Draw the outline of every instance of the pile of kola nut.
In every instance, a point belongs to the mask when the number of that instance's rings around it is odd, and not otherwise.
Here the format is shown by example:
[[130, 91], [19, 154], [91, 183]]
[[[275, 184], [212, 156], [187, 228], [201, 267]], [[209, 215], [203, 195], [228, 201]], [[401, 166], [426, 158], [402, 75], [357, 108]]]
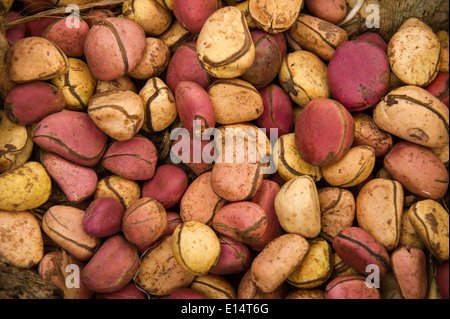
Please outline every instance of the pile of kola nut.
[[[8, 88], [0, 114], [0, 258], [12, 266], [30, 270], [61, 288], [66, 298], [239, 299], [413, 299], [448, 298], [449, 220], [448, 208], [449, 114], [448, 104], [449, 40], [447, 31], [434, 30], [416, 17], [407, 18], [390, 39], [381, 38], [375, 27], [351, 40], [340, 24], [354, 10], [343, 0], [246, 0], [149, 0], [107, 1], [1, 0], [1, 12], [10, 22], [48, 10], [59, 14], [15, 24], [5, 31], [4, 83]], [[170, 152], [160, 153], [155, 137], [170, 134]], [[56, 191], [63, 195], [63, 200], [54, 200]]]

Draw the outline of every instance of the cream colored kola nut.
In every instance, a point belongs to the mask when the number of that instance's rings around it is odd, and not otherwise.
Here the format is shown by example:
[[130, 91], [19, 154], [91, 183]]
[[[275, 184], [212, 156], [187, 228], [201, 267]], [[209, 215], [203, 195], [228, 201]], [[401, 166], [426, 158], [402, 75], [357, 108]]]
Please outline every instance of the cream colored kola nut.
[[431, 28], [416, 18], [409, 18], [404, 23], [393, 36], [389, 42], [387, 53], [392, 72], [402, 81], [406, 84], [410, 85], [414, 85], [422, 87], [427, 85], [432, 82], [437, 75], [440, 65], [441, 44], [438, 38]]
[[309, 175], [303, 175], [290, 180], [282, 186], [275, 198], [274, 205], [276, 214], [281, 227], [288, 233], [295, 233], [307, 238], [313, 238], [319, 236], [321, 229], [321, 212], [317, 189], [314, 181]]
[[142, 99], [139, 95], [131, 91], [109, 91], [107, 92], [95, 94], [90, 100], [88, 107], [88, 114], [93, 121], [101, 130], [112, 138], [121, 141], [129, 140], [131, 138], [140, 130], [144, 122], [144, 107]]
[[9, 76], [12, 81], [19, 83], [41, 80], [41, 81], [48, 80], [66, 73], [69, 69], [69, 62], [67, 56], [53, 42], [41, 37], [26, 37], [15, 43], [7, 52], [6, 58]]
[[140, 25], [148, 36], [159, 36], [167, 30], [171, 24], [172, 20], [172, 15], [171, 11], [162, 6], [155, 0], [128, 0], [123, 3], [122, 9], [123, 17], [131, 20]]
[[66, 102], [66, 109], [77, 111], [86, 110], [90, 99], [94, 93], [97, 83], [97, 81], [92, 74], [87, 64], [82, 60], [75, 58], [69, 58], [69, 71], [63, 75], [53, 78], [50, 82], [58, 88], [64, 95]]
[[252, 18], [257, 26], [266, 32], [273, 33], [283, 32], [289, 29], [294, 23], [300, 12], [303, 5], [303, 0], [279, 0], [275, 1], [269, 0], [250, 0], [248, 5], [251, 18]]
[[168, 46], [161, 40], [157, 38], [152, 37], [148, 37], [146, 40], [146, 46], [144, 50], [142, 58], [134, 69], [127, 73], [132, 77], [141, 80], [146, 80], [153, 76], [157, 76], [161, 75], [166, 68], [169, 62], [170, 58], [170, 50]]
[[144, 115], [145, 119], [142, 128], [144, 131], [151, 132], [158, 132], [163, 130], [170, 126], [175, 120], [178, 114], [173, 93], [164, 81], [157, 77], [153, 77], [148, 80], [144, 86], [139, 92], [139, 96], [141, 97], [144, 104]]
[[141, 190], [139, 184], [135, 181], [130, 180], [116, 175], [109, 175], [99, 180], [94, 195], [94, 199], [106, 197], [112, 197], [118, 200], [122, 204], [125, 209], [128, 209], [132, 203], [140, 198], [141, 194]]
[[291, 52], [285, 56], [282, 63], [278, 74], [278, 78], [282, 87], [288, 94], [293, 101], [300, 106], [303, 107], [310, 101], [317, 98], [331, 98], [331, 92], [327, 76], [327, 66], [318, 56], [311, 52], [304, 50]]
[[200, 222], [194, 221], [189, 221], [177, 226], [172, 235], [172, 249], [176, 260], [184, 269], [198, 276], [206, 275], [209, 271], [217, 262], [219, 258], [221, 250], [220, 241], [212, 228]]
[[234, 6], [227, 6], [216, 11], [206, 20], [198, 37], [197, 42], [197, 52], [199, 61], [209, 74], [218, 78], [233, 78], [241, 76], [253, 63], [255, 56], [255, 49], [246, 20], [242, 12]]
[[132, 78], [128, 75], [124, 75], [124, 76], [118, 78], [110, 81], [97, 81], [96, 89], [95, 90], [94, 94], [108, 91], [121, 90], [128, 90], [137, 93], [137, 89], [135, 83], [134, 83]]

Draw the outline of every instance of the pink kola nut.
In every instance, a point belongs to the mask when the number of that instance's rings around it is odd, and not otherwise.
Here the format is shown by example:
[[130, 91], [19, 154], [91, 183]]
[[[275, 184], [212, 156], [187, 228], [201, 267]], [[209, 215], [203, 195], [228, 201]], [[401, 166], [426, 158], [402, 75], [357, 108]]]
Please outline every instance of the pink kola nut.
[[277, 76], [283, 59], [287, 51], [287, 42], [284, 33], [271, 34], [260, 30], [252, 30], [251, 34], [255, 47], [255, 58], [253, 63], [240, 78], [247, 81], [252, 84], [255, 88], [259, 90], [264, 88], [271, 83]]
[[120, 234], [116, 234], [107, 238], [97, 251], [89, 261], [81, 272], [81, 282], [88, 288], [96, 292], [108, 293], [118, 291], [128, 284], [136, 273], [139, 267], [139, 256], [136, 247], [129, 242]]
[[87, 113], [72, 111], [65, 111], [52, 114], [40, 121], [32, 131], [31, 136], [34, 142], [45, 150], [58, 154], [68, 160], [81, 165], [88, 166], [94, 165], [99, 162], [106, 148], [108, 136], [96, 126]]
[[354, 39], [355, 40], [371, 43], [378, 46], [379, 47], [385, 52], [387, 52], [388, 43], [378, 34], [374, 32], [367, 32], [359, 36]]
[[167, 211], [169, 212], [166, 212], [167, 216], [168, 224], [166, 228], [166, 229], [161, 236], [161, 238], [165, 237], [166, 236], [172, 235], [177, 226], [183, 223], [183, 221], [179, 213], [171, 211]]
[[216, 212], [212, 222], [212, 226], [214, 230], [224, 235], [232, 238], [246, 244], [252, 244], [259, 243], [267, 228], [267, 216], [262, 207], [255, 203], [247, 201], [241, 201], [239, 202], [231, 203], [226, 205]]
[[449, 299], [449, 261], [446, 261], [439, 265], [436, 276], [437, 283], [438, 289], [442, 298], [447, 299]]
[[84, 231], [91, 236], [101, 238], [111, 236], [119, 232], [122, 226], [122, 218], [125, 210], [122, 204], [117, 199], [110, 197], [101, 197], [92, 201], [86, 209], [82, 223]]
[[218, 260], [215, 266], [211, 268], [209, 272], [216, 275], [225, 275], [239, 273], [245, 271], [250, 267], [252, 259], [252, 255], [249, 249], [245, 244], [238, 241], [232, 238], [220, 234], [218, 236], [221, 246], [221, 252]]
[[270, 85], [261, 90], [260, 92], [263, 102], [264, 110], [262, 115], [257, 119], [258, 127], [266, 129], [266, 134], [270, 137], [270, 128], [277, 129], [278, 137], [284, 134], [291, 132], [294, 126], [294, 118], [291, 100], [285, 91], [279, 86], [275, 84], [270, 84]]
[[[89, 26], [86, 21], [80, 19], [70, 22], [74, 24], [72, 25], [67, 22], [71, 20], [65, 18], [56, 21], [47, 27], [42, 36], [47, 39], [53, 42], [69, 57], [82, 57], [84, 54], [84, 45], [87, 34], [89, 31]], [[76, 22], [79, 25], [75, 25]]]
[[333, 164], [342, 158], [352, 145], [354, 137], [354, 120], [350, 113], [338, 102], [334, 100], [325, 98], [313, 99], [308, 103], [298, 116], [295, 126], [295, 142], [298, 150], [303, 160], [312, 165], [323, 166]]
[[166, 74], [166, 83], [172, 92], [174, 92], [181, 81], [191, 81], [196, 83], [206, 90], [211, 82], [211, 78], [206, 71], [201, 65], [197, 57], [196, 46], [196, 42], [194, 41], [179, 46], [173, 54], [167, 67]]
[[221, 0], [173, 0], [173, 12], [181, 26], [185, 28], [194, 34], [198, 34], [209, 16], [221, 7]]
[[423, 88], [426, 90], [430, 93], [432, 94], [444, 103], [448, 108], [449, 106], [449, 73], [447, 73], [439, 72], [435, 79], [430, 84]]
[[[21, 23], [5, 31], [5, 35], [6, 41], [7, 39], [10, 44], [13, 44], [19, 40], [25, 37], [26, 28], [24, 23]], [[15, 11], [9, 11], [8, 15], [7, 13], [7, 18], [8, 22], [10, 22], [18, 20], [24, 17], [19, 13]]]
[[206, 299], [206, 297], [201, 293], [191, 288], [179, 288], [171, 294], [167, 296], [162, 297], [159, 299]]
[[106, 293], [96, 293], [95, 298], [96, 299], [148, 299], [145, 293], [140, 290], [136, 286], [133, 281], [128, 283], [128, 284], [119, 290], [114, 292]]
[[158, 167], [153, 178], [144, 182], [142, 189], [142, 197], [150, 197], [161, 203], [166, 210], [173, 207], [179, 203], [188, 186], [188, 178], [186, 173], [180, 168], [170, 164], [166, 164]]
[[95, 23], [110, 17], [114, 17], [114, 13], [111, 10], [103, 8], [104, 9], [94, 9], [89, 11], [84, 19], [88, 24], [91, 28]]
[[34, 82], [25, 83], [18, 85], [11, 89], [6, 96], [4, 105], [5, 113], [9, 120], [13, 123], [24, 126], [37, 122], [43, 119], [47, 116], [62, 110], [65, 107], [66, 103], [63, 93], [50, 83], [39, 81], [32, 81]]
[[187, 81], [182, 81], [177, 86], [175, 93], [175, 98], [178, 114], [183, 127], [188, 130], [192, 134], [198, 134], [195, 121], [200, 121], [201, 131], [215, 126], [215, 113], [213, 104], [207, 91], [195, 82]]
[[55, 154], [49, 153], [43, 157], [42, 163], [46, 170], [55, 182], [58, 184], [69, 201], [75, 203], [81, 202], [93, 195], [96, 189], [98, 178], [96, 172], [91, 168], [76, 164], [65, 159]]
[[48, 26], [59, 19], [60, 18], [41, 17], [43, 18], [38, 18], [25, 23], [26, 29], [25, 37], [29, 37], [36, 36], [41, 37]]
[[330, 281], [327, 285], [325, 289], [325, 295], [326, 299], [381, 299], [379, 291], [377, 288], [367, 286], [365, 277], [358, 275], [346, 275], [344, 276], [340, 276]]
[[351, 267], [362, 274], [370, 274], [365, 272], [368, 265], [375, 265], [378, 267], [380, 278], [383, 279], [388, 273], [390, 266], [390, 257], [386, 249], [367, 232], [361, 228], [357, 227], [349, 227], [344, 229], [335, 236], [332, 245], [333, 249], [344, 262]]
[[274, 204], [275, 198], [280, 188], [279, 184], [273, 181], [264, 179], [262, 182], [260, 187], [253, 197], [250, 200], [250, 201], [259, 205], [265, 212], [267, 216], [267, 228], [259, 243], [249, 244], [250, 248], [256, 251], [260, 251], [271, 241], [282, 234], [281, 226], [280, 225], [275, 210]]
[[363, 41], [348, 41], [337, 48], [328, 65], [327, 74], [328, 80], [333, 97], [347, 108], [354, 111], [360, 111], [368, 108], [374, 105], [381, 100], [389, 89], [390, 79], [390, 68], [388, 59], [386, 53], [379, 46]]
[[93, 25], [87, 35], [84, 48], [85, 55], [89, 68], [96, 79], [103, 81], [110, 81], [125, 75], [130, 71], [134, 69], [138, 63], [142, 58], [146, 43], [146, 36], [142, 28], [136, 23], [130, 19], [115, 17], [111, 17], [100, 21]]
[[158, 159], [157, 149], [151, 140], [141, 135], [137, 135], [126, 141], [114, 141], [105, 152], [101, 161], [101, 165], [115, 174], [130, 180], [141, 181], [150, 179], [154, 176]]

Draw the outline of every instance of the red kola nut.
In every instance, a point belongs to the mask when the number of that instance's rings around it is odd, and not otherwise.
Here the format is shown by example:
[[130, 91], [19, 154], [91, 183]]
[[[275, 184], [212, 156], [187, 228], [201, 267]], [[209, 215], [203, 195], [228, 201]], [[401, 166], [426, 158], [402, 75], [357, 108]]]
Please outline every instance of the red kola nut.
[[217, 10], [222, 7], [221, 0], [173, 0], [173, 12], [181, 26], [193, 33], [196, 34], [200, 33], [203, 25], [208, 17]]
[[331, 99], [323, 98], [315, 99], [308, 103], [299, 115], [295, 127], [295, 139], [296, 145], [301, 156], [307, 163], [317, 166], [323, 166], [333, 164], [342, 158], [352, 145], [354, 137], [354, 121], [350, 113], [338, 102]]
[[136, 23], [126, 18], [112, 17], [100, 21], [93, 25], [86, 38], [84, 49], [86, 59], [91, 71], [95, 78], [102, 81], [110, 81], [125, 75], [130, 71], [133, 70], [141, 59], [146, 45], [146, 36], [142, 28]]
[[86, 37], [89, 31], [89, 26], [87, 22], [81, 19], [74, 20], [72, 24], [68, 23], [69, 19], [61, 19], [54, 22], [46, 28], [42, 36], [47, 39], [53, 42], [69, 57], [82, 57], [84, 54], [84, 45]]

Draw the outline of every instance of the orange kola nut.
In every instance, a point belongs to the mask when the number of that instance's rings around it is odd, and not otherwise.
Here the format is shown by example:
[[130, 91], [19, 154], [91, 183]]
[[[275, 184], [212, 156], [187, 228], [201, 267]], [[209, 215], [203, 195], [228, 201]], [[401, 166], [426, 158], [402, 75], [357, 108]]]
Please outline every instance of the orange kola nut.
[[268, 226], [267, 216], [262, 207], [255, 203], [247, 201], [240, 201], [242, 202], [231, 203], [220, 209], [215, 215], [212, 222], [212, 226], [217, 232], [247, 244], [259, 243], [265, 232]]
[[128, 73], [129, 71], [133, 70], [142, 58], [146, 43], [146, 36], [143, 30], [137, 23], [125, 18], [112, 17], [100, 21], [93, 25], [86, 36], [84, 50], [85, 56], [92, 73], [97, 80], [108, 81], [113, 80]]
[[122, 230], [126, 239], [139, 248], [150, 245], [158, 240], [165, 230], [168, 224], [166, 212], [163, 206], [157, 201], [152, 198], [147, 197], [143, 197], [131, 204], [129, 208], [125, 211], [122, 222]]

